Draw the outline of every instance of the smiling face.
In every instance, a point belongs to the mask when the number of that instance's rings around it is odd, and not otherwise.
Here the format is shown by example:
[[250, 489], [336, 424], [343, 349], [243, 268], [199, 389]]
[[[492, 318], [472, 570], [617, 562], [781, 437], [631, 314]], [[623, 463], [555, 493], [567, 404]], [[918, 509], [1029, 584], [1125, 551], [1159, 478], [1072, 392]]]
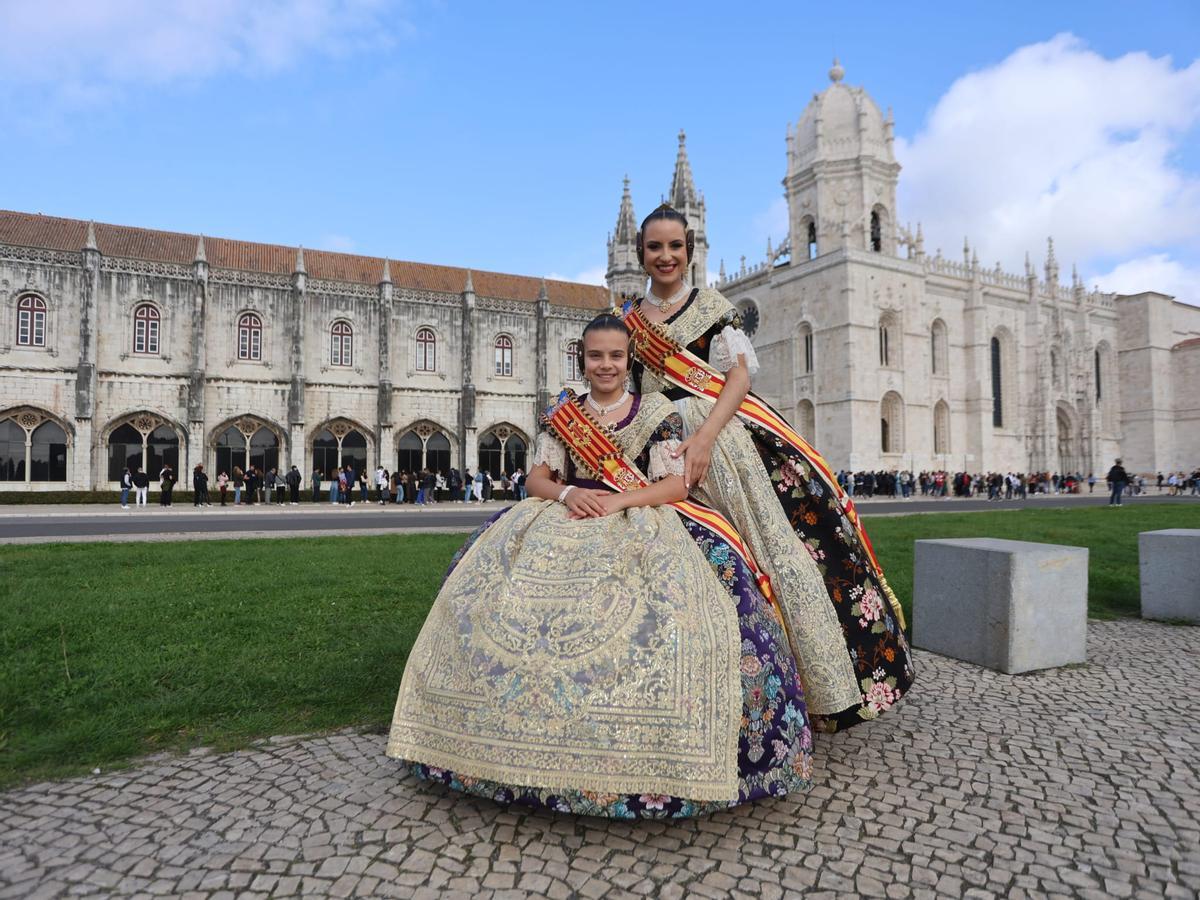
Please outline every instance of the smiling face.
[[679, 222], [666, 219], [655, 219], [647, 224], [643, 237], [644, 265], [651, 278], [656, 294], [664, 298], [677, 289], [687, 270], [686, 232], [683, 225]]
[[592, 395], [599, 397], [605, 397], [620, 394], [624, 386], [629, 367], [629, 337], [623, 330], [607, 328], [589, 331], [583, 338], [584, 373], [590, 384]]

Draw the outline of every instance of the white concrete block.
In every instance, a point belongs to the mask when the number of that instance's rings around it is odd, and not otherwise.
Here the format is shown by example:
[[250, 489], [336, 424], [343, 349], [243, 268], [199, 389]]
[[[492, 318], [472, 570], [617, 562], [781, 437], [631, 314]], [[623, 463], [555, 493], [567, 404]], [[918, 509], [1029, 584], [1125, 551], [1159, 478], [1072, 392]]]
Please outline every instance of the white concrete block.
[[1139, 533], [1139, 561], [1141, 592], [1141, 610], [1143, 618], [1178, 620], [1200, 625], [1200, 529], [1166, 529]]

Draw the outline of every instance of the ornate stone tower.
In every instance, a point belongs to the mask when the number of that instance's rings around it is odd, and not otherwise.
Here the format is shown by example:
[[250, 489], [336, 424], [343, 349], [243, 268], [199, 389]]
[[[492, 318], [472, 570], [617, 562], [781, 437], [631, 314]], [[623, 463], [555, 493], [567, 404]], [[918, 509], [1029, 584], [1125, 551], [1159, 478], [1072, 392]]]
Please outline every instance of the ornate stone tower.
[[893, 122], [890, 109], [886, 119], [864, 89], [843, 84], [844, 71], [836, 59], [829, 73], [831, 85], [811, 100], [795, 128], [787, 131], [787, 173], [783, 181], [789, 208], [789, 226], [793, 260], [803, 260], [841, 246], [896, 255], [896, 188], [900, 167], [893, 154]]
[[668, 202], [677, 210], [685, 215], [691, 228], [695, 231], [695, 249], [688, 276], [691, 285], [703, 287], [707, 285], [707, 258], [708, 244], [706, 234], [706, 211], [704, 198], [696, 189], [686, 150], [686, 134], [682, 129], [678, 136], [677, 157]]
[[607, 244], [608, 258], [606, 281], [615, 304], [624, 299], [630, 299], [643, 296], [646, 288], [647, 276], [638, 261], [636, 253], [636, 240], [637, 224], [630, 191], [630, 179], [626, 176], [615, 232], [609, 236]]

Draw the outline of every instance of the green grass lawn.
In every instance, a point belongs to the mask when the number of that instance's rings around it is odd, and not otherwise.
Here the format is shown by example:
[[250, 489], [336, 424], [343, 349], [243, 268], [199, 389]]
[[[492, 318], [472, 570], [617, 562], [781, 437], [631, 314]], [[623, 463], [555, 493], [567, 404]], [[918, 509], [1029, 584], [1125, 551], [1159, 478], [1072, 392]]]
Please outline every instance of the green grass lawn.
[[[0, 787], [117, 765], [150, 752], [206, 745], [229, 750], [264, 736], [358, 726], [383, 729], [389, 720], [404, 664], [448, 562], [464, 535], [394, 535], [305, 539], [0, 546]], [[932, 537], [991, 536], [1088, 546], [1091, 550], [1089, 608], [1095, 617], [1138, 614], [1137, 531], [1169, 527], [1200, 527], [1200, 504], [1182, 503], [1073, 510], [1051, 509], [870, 518], [867, 525], [893, 587], [911, 610], [912, 541]]]

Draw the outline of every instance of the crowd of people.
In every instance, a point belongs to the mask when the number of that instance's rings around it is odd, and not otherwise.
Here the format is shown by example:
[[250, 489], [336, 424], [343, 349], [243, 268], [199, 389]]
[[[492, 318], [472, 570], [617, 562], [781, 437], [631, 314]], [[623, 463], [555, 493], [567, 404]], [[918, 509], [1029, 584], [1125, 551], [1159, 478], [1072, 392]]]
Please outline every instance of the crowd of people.
[[[525, 474], [519, 466], [513, 473], [504, 473], [497, 478], [482, 470], [473, 473], [468, 469], [462, 475], [456, 467], [440, 473], [427, 468], [417, 471], [390, 471], [380, 465], [372, 474], [348, 464], [328, 471], [314, 469], [310, 477], [311, 502], [323, 502], [350, 507], [356, 502], [374, 502], [380, 505], [409, 504], [422, 508], [438, 502], [467, 502], [482, 503], [495, 499], [525, 500]], [[220, 506], [265, 504], [298, 505], [302, 499], [303, 476], [295, 465], [282, 475], [276, 467], [263, 468], [251, 466], [245, 470], [235, 465], [231, 472], [219, 471], [214, 483]], [[149, 474], [136, 465], [124, 469], [121, 480], [120, 503], [122, 509], [128, 509], [131, 493], [137, 506], [147, 506], [151, 481]], [[200, 463], [192, 471], [193, 506], [213, 506], [209, 475]], [[173, 490], [179, 479], [172, 466], [167, 463], [158, 474], [159, 506], [173, 505]]]
[[1122, 467], [1119, 479], [1111, 471], [1098, 478], [1095, 474], [1044, 472], [1039, 473], [1007, 472], [970, 473], [941, 470], [914, 472], [908, 471], [839, 471], [836, 478], [845, 491], [853, 497], [926, 498], [959, 497], [985, 497], [989, 500], [1027, 499], [1030, 495], [1052, 495], [1094, 493], [1098, 482], [1104, 490], [1112, 491], [1115, 482], [1124, 482], [1124, 491], [1133, 496], [1148, 493], [1155, 485], [1159, 494], [1166, 490], [1170, 496], [1200, 495], [1200, 467], [1190, 473], [1157, 473], [1156, 478], [1129, 474]]

